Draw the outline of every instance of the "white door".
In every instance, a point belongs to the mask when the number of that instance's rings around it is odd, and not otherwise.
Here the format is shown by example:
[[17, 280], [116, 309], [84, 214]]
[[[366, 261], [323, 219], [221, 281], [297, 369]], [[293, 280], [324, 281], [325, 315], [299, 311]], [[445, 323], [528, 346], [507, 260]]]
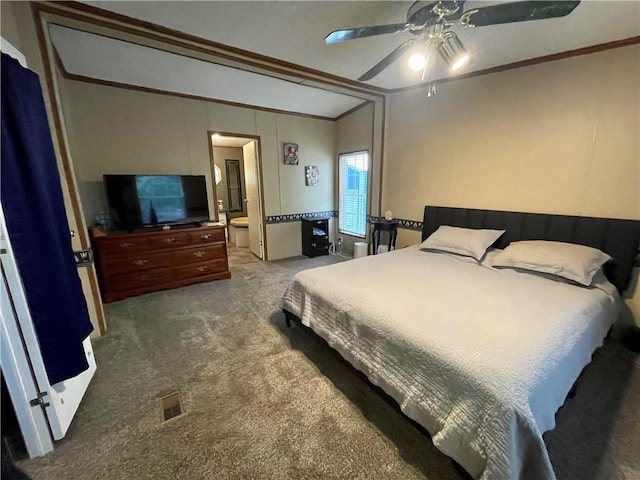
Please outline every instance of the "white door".
[[[2, 331], [2, 369], [5, 374], [8, 388], [30, 456], [41, 455], [53, 449], [53, 445], [44, 438], [42, 420], [40, 412], [44, 412], [51, 434], [55, 440], [63, 439], [68, 429], [82, 398], [96, 370], [96, 366], [90, 339], [85, 339], [83, 344], [89, 365], [88, 369], [75, 377], [53, 385], [49, 383], [34, 326], [30, 314], [22, 283], [6, 228], [3, 211], [0, 205], [0, 262], [2, 269], [3, 284], [1, 309]], [[8, 53], [26, 67], [25, 57], [2, 38], [1, 46], [3, 52]], [[35, 396], [29, 398], [36, 388]], [[48, 428], [44, 425], [45, 433]]]
[[245, 174], [246, 196], [245, 200], [247, 208], [247, 213], [249, 225], [249, 237], [250, 249], [252, 253], [262, 259], [264, 258], [263, 251], [262, 224], [262, 207], [259, 200], [260, 196], [259, 187], [259, 173], [257, 159], [257, 154], [256, 141], [253, 140], [243, 147], [243, 154]]
[[[59, 440], [64, 437], [72, 421], [76, 411], [96, 370], [96, 365], [90, 339], [86, 338], [83, 343], [88, 362], [89, 368], [77, 376], [53, 385], [49, 384], [36, 333], [30, 314], [26, 298], [5, 225], [4, 216], [0, 207], [0, 234], [1, 250], [0, 259], [5, 285], [3, 294], [8, 296], [9, 301], [2, 304], [3, 335], [7, 335], [3, 340], [15, 350], [23, 348], [28, 364], [25, 371], [32, 370], [31, 378], [19, 378], [20, 383], [35, 381], [38, 392], [42, 392], [40, 403], [18, 405], [14, 404], [15, 411], [29, 411], [34, 408], [43, 408], [54, 440]], [[2, 357], [2, 368], [4, 372], [15, 369], [15, 365], [5, 365]], [[15, 403], [15, 399], [11, 389], [17, 385], [11, 385], [7, 375], [7, 386]], [[39, 399], [37, 395], [29, 401]]]
[[[29, 361], [24, 346], [15, 340], [20, 338], [20, 333], [16, 317], [15, 311], [12, 307], [12, 301], [8, 291], [6, 278], [2, 268], [0, 282], [0, 364], [15, 411], [25, 444], [30, 457], [42, 455], [53, 449], [53, 443], [44, 411], [41, 407], [29, 408], [31, 400], [37, 398], [40, 390], [37, 386], [29, 365]], [[0, 248], [5, 248], [4, 242], [0, 242]]]

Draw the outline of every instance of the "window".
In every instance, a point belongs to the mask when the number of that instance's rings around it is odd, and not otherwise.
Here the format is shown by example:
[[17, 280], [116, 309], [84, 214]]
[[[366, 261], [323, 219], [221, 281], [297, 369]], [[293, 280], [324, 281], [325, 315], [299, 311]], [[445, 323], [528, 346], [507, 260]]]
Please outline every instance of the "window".
[[367, 200], [368, 192], [368, 169], [369, 159], [367, 150], [339, 155], [339, 232], [360, 237], [365, 237], [366, 231]]

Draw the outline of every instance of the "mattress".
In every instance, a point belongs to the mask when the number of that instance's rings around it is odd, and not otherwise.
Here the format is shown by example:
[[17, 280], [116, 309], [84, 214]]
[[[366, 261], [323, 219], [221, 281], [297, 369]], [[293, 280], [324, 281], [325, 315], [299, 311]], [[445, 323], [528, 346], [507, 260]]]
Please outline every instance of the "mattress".
[[422, 251], [416, 246], [384, 254], [303, 271], [296, 275], [283, 295], [281, 307], [297, 316], [354, 366], [396, 400], [405, 414], [425, 427], [431, 433], [434, 446], [463, 466], [473, 477], [482, 479], [555, 478], [542, 435], [555, 426], [555, 414], [617, 316], [620, 301], [615, 289], [603, 276], [589, 289], [529, 273], [494, 269], [457, 255]]

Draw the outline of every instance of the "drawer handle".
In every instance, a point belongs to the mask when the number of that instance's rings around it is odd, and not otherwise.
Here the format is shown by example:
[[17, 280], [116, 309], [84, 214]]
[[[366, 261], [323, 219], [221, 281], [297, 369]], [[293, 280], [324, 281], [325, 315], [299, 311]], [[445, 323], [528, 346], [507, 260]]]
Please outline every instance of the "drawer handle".
[[193, 253], [194, 255], [195, 256], [199, 258], [203, 257], [206, 253], [205, 251], [200, 250]]
[[163, 242], [168, 243], [172, 243], [176, 241], [176, 239], [172, 237], [168, 238], [163, 239]]
[[151, 277], [148, 275], [141, 275], [139, 278], [144, 281], [149, 279]]
[[200, 272], [202, 272], [207, 270], [207, 267], [205, 266], [200, 266], [196, 267], [196, 270]]
[[210, 234], [202, 234], [200, 239], [207, 240], [213, 236]]
[[119, 246], [122, 248], [128, 248], [132, 246], [133, 246], [133, 244], [128, 242], [124, 242], [119, 244]]
[[142, 266], [149, 262], [145, 259], [134, 260], [133, 262], [135, 265]]

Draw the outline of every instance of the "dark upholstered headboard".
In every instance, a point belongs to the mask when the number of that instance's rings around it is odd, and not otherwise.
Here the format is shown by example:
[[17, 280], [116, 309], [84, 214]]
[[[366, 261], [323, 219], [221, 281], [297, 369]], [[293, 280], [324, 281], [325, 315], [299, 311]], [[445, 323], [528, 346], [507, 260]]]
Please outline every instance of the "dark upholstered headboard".
[[503, 248], [512, 242], [522, 240], [548, 240], [580, 244], [597, 248], [611, 256], [613, 260], [607, 263], [604, 268], [607, 277], [621, 292], [626, 289], [630, 281], [634, 260], [640, 244], [640, 221], [602, 218], [485, 210], [446, 207], [426, 206], [424, 212], [424, 221], [422, 233], [423, 240], [443, 225], [469, 228], [506, 230], [493, 247]]

